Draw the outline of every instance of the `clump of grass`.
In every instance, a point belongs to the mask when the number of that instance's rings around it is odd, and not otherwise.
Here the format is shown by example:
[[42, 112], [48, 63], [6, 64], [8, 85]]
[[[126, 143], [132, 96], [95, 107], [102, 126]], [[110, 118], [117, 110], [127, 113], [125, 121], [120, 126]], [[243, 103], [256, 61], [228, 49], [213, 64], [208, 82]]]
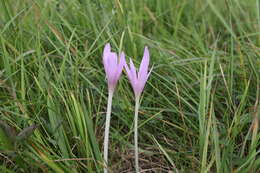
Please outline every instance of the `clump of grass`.
[[[101, 60], [102, 50], [107, 40], [117, 47], [119, 53], [123, 48], [136, 64], [141, 61], [144, 46], [148, 44], [154, 68], [143, 95], [141, 108], [139, 114], [139, 133], [140, 167], [143, 170], [186, 172], [192, 170], [196, 172], [256, 172], [260, 169], [259, 154], [259, 69], [260, 65], [259, 54], [259, 35], [260, 23], [259, 2], [251, 0], [247, 1], [224, 0], [220, 1], [205, 0], [181, 1], [97, 1], [66, 0], [62, 1], [0, 1], [0, 106], [1, 120], [5, 122], [18, 133], [33, 124], [39, 124], [33, 135], [21, 142], [17, 148], [12, 148], [10, 143], [6, 141], [5, 133], [0, 132], [1, 153], [0, 158], [2, 172], [38, 172], [51, 170], [57, 172], [103, 172], [102, 149], [107, 93], [105, 78]], [[111, 170], [122, 168], [127, 171], [134, 171], [133, 138], [132, 91], [125, 77], [118, 87], [113, 106], [114, 108], [110, 132]]]

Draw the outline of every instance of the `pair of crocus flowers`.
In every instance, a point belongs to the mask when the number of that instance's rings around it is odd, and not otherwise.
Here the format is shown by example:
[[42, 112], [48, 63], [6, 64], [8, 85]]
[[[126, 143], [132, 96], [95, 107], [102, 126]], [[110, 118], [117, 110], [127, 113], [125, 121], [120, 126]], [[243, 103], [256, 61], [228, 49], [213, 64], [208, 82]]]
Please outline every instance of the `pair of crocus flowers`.
[[111, 51], [111, 47], [109, 43], [105, 45], [103, 53], [103, 63], [105, 70], [108, 86], [108, 92], [109, 90], [107, 109], [105, 129], [104, 142], [104, 160], [105, 162], [104, 173], [108, 172], [107, 166], [108, 160], [108, 150], [109, 132], [111, 112], [113, 94], [115, 90], [118, 81], [122, 73], [123, 69], [125, 69], [125, 71], [132, 87], [135, 95], [135, 107], [134, 130], [135, 152], [135, 168], [136, 172], [139, 172], [138, 155], [138, 133], [137, 129], [138, 125], [138, 112], [140, 103], [139, 102], [140, 96], [143, 90], [147, 80], [150, 74], [151, 70], [148, 72], [149, 61], [150, 57], [149, 56], [149, 52], [147, 47], [145, 47], [144, 52], [143, 58], [140, 65], [138, 73], [131, 59], [130, 60], [130, 66], [128, 66], [125, 60], [125, 55], [122, 51], [119, 56], [114, 52]]

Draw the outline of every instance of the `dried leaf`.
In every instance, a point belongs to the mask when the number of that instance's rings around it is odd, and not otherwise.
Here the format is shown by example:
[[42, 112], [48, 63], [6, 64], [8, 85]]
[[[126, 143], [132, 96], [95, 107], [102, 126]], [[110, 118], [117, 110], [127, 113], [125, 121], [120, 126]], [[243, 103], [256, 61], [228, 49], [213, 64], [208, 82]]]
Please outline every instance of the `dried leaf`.
[[33, 133], [35, 129], [39, 127], [39, 124], [34, 124], [24, 129], [17, 135], [16, 140], [19, 141], [23, 140], [27, 138]]

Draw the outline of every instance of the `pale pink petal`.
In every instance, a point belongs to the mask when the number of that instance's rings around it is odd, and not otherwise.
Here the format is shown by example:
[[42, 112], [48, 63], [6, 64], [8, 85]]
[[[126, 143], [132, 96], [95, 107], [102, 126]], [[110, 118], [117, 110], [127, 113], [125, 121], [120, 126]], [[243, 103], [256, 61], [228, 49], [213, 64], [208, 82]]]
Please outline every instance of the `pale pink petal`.
[[146, 76], [148, 72], [149, 61], [150, 57], [149, 59], [149, 53], [147, 45], [144, 50], [144, 54], [142, 59], [140, 67], [139, 66], [138, 78], [142, 78], [142, 79], [146, 78]]
[[124, 66], [127, 76], [130, 81], [131, 85], [132, 84], [133, 78], [132, 74], [126, 62], [124, 65]]
[[132, 61], [130, 57], [130, 70], [127, 64], [125, 62], [125, 68], [127, 75], [132, 87], [135, 94], [136, 94], [137, 88], [136, 90], [137, 83], [137, 79], [136, 70]]
[[130, 70], [132, 77], [134, 81], [137, 80], [137, 76], [136, 69], [131, 58], [130, 59]]
[[139, 80], [137, 74], [137, 72], [132, 60], [130, 58], [130, 71], [133, 79], [132, 80], [131, 82], [130, 80], [133, 89], [136, 96], [139, 95], [140, 95], [140, 92], [141, 94], [139, 87], [140, 89], [139, 84], [140, 86]]
[[115, 77], [117, 81], [120, 77], [123, 69], [123, 68], [126, 63], [125, 60], [125, 55], [123, 51], [120, 55], [120, 57], [119, 64], [117, 66], [116, 77]]
[[117, 69], [117, 54], [113, 52], [111, 52], [108, 59], [108, 71], [107, 76], [109, 84], [113, 85], [115, 82], [115, 77]]
[[145, 47], [144, 54], [139, 70], [138, 74], [138, 78], [136, 84], [136, 90], [137, 94], [141, 94], [141, 93], [143, 90], [145, 85], [148, 78], [148, 74], [149, 58], [149, 52], [147, 47]]
[[135, 86], [135, 95], [140, 95], [142, 92], [145, 85], [145, 82], [138, 80], [138, 81]]
[[138, 78], [138, 83], [137, 87], [138, 89], [137, 90], [140, 94], [142, 92], [149, 77], [152, 71], [153, 67], [152, 67], [148, 74], [144, 75], [143, 74], [143, 78]]
[[108, 73], [108, 62], [109, 56], [111, 52], [111, 48], [109, 43], [108, 42], [105, 46], [103, 53], [103, 63], [106, 74]]

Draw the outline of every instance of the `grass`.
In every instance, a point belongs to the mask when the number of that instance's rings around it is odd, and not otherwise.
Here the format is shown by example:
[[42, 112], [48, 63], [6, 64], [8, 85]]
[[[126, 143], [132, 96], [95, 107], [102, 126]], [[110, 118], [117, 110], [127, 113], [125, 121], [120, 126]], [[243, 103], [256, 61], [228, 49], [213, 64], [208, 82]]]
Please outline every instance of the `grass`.
[[[259, 95], [260, 79], [260, 22], [259, 1], [209, 0], [158, 1], [154, 0], [127, 1], [55, 0], [50, 1], [32, 0], [17, 1], [13, 0], [5, 1], [1, 0], [0, 5], [0, 122], [0, 172], [103, 172], [102, 150], [107, 94], [107, 87], [102, 62], [102, 51], [106, 43], [110, 42], [115, 51], [125, 51], [127, 58], [132, 57], [136, 64], [140, 63], [145, 44], [149, 47], [152, 63], [154, 67], [141, 99], [141, 105], [139, 115], [139, 130], [140, 166], [143, 172], [206, 172], [229, 173], [256, 172], [260, 170]], [[109, 170], [116, 172], [134, 172], [133, 120], [134, 116], [134, 96], [125, 74], [120, 80], [113, 101], [109, 153]], [[35, 124], [40, 126], [33, 130]]]

